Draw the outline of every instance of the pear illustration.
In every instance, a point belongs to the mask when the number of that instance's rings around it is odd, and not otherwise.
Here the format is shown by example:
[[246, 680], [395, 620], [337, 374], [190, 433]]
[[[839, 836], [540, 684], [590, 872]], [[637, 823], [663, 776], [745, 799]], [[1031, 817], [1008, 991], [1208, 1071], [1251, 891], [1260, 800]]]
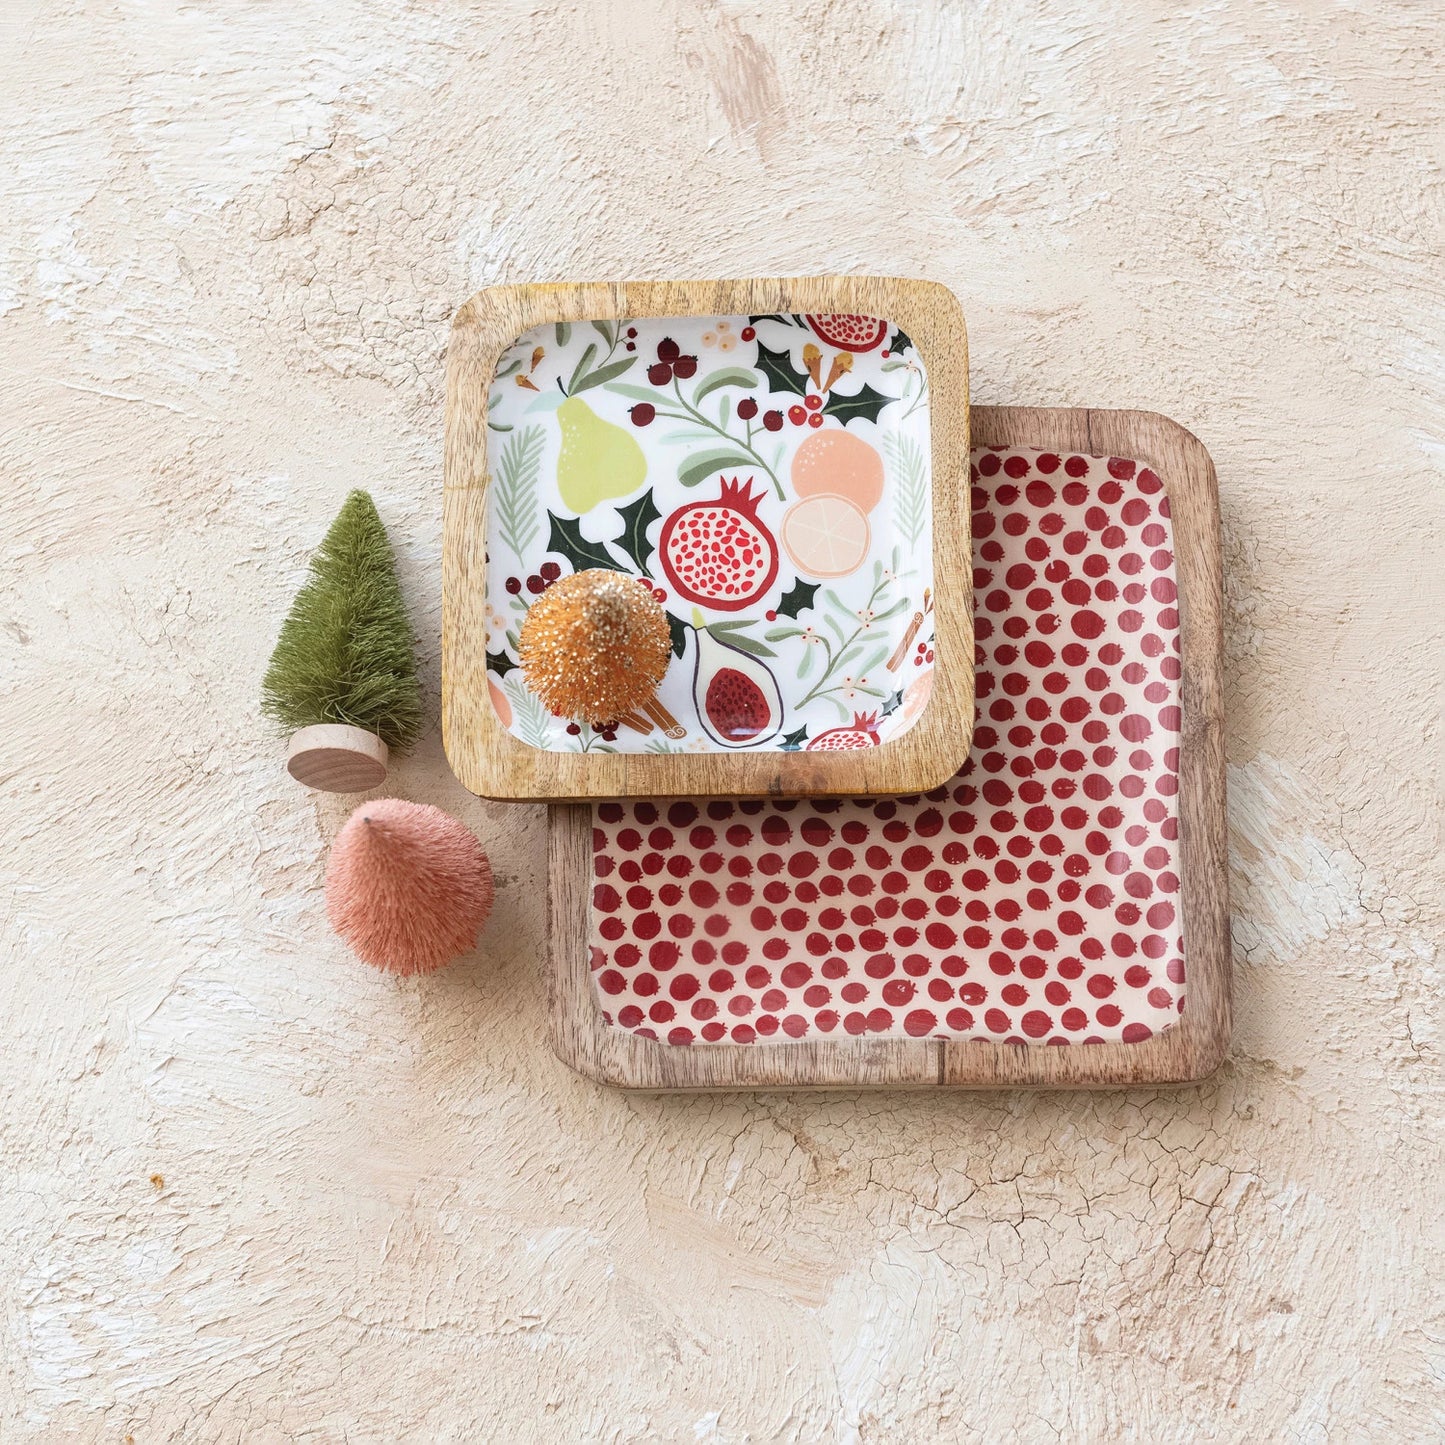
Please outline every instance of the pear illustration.
[[636, 490], [645, 480], [647, 469], [645, 454], [635, 439], [622, 427], [601, 419], [585, 402], [573, 396], [565, 400], [557, 410], [562, 439], [556, 480], [562, 501], [573, 513], [584, 514], [604, 500], [622, 497]]

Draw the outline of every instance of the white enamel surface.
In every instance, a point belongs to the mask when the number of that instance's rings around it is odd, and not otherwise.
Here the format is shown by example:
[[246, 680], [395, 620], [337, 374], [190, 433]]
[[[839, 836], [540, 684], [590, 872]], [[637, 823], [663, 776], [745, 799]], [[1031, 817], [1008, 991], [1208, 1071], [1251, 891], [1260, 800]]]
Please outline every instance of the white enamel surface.
[[[859, 324], [871, 348], [856, 352], [829, 343], [827, 320], [733, 317], [656, 319], [534, 328], [504, 353], [492, 388], [488, 512], [488, 662], [511, 710], [510, 731], [530, 745], [565, 751], [697, 751], [874, 745], [911, 727], [919, 713], [902, 707], [903, 692], [932, 659], [931, 456], [926, 372], [916, 350], [887, 322]], [[603, 731], [548, 716], [516, 667], [518, 630], [547, 566], [561, 574], [607, 564], [652, 583], [680, 632], [684, 652], [674, 657], [657, 696], [664, 714]], [[735, 596], [687, 571], [669, 542], [671, 518], [683, 529], [702, 505], [708, 527], [735, 519], [759, 551], [745, 551], [717, 574]], [[781, 699], [783, 709], [765, 708], [766, 727], [709, 688], [721, 667], [745, 676], [760, 666], [772, 681], [732, 682]], [[676, 371], [658, 355], [696, 359]], [[719, 647], [699, 647], [698, 631], [704, 628]]]

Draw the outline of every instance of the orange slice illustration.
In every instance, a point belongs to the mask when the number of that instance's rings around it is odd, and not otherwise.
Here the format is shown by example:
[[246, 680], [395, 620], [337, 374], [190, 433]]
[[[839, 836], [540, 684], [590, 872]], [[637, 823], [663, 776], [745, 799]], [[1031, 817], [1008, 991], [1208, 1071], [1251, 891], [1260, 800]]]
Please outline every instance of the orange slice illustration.
[[859, 567], [867, 556], [870, 540], [869, 522], [863, 511], [851, 499], [831, 494], [809, 496], [796, 503], [784, 516], [781, 529], [782, 546], [798, 571], [816, 578], [834, 578], [849, 575]]

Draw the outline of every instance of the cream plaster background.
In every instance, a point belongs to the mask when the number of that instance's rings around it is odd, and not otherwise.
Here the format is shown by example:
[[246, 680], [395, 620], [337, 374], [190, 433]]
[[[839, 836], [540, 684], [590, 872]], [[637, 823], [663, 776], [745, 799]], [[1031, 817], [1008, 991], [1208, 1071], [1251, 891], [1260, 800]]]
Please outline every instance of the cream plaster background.
[[[1442, 328], [1442, 16], [1439, 5], [1270, 0], [945, 3], [405, 3], [401, 0], [6, 0], [0, 10], [1, 923], [7, 956], [0, 982], [0, 1436], [7, 1440], [1427, 1440], [1441, 1432], [1439, 1040]], [[326, 929], [319, 890], [325, 849], [348, 805], [291, 786], [257, 715], [257, 680], [307, 555], [350, 485], [373, 488], [399, 549], [437, 712], [442, 349], [451, 312], [479, 285], [528, 279], [838, 271], [924, 274], [954, 286], [970, 315], [976, 400], [1155, 407], [1197, 430], [1218, 462], [1226, 537], [1238, 1024], [1232, 1059], [1204, 1088], [1102, 1095], [623, 1098], [573, 1079], [546, 1052], [541, 991], [543, 813], [471, 801], [446, 770], [435, 727], [394, 790], [454, 810], [486, 838], [500, 875], [500, 906], [478, 954], [430, 982], [394, 983], [353, 962]]]

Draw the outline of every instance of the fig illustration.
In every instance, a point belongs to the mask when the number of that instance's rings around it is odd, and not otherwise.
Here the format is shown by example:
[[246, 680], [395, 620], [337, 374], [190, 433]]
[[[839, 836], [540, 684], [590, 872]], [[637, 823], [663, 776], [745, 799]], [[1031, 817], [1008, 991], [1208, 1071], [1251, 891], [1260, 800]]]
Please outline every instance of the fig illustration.
[[772, 673], [759, 658], [714, 636], [707, 628], [694, 629], [696, 648], [693, 693], [698, 716], [706, 733], [722, 747], [735, 748], [754, 746], [774, 736], [782, 728], [783, 710], [781, 691]]

